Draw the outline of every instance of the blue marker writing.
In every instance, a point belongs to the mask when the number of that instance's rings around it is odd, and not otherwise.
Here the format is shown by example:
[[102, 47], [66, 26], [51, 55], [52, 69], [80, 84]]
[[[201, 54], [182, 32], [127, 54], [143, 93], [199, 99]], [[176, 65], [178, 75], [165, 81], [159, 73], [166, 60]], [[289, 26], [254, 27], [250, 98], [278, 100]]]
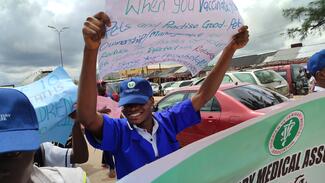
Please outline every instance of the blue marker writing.
[[145, 13], [157, 13], [165, 10], [165, 0], [128, 0], [127, 5], [125, 11], [125, 15], [134, 14], [139, 15]]
[[175, 8], [172, 13], [175, 14], [183, 13], [184, 12], [189, 11], [193, 11], [194, 9], [196, 0], [174, 0], [174, 4], [176, 6], [174, 6]]

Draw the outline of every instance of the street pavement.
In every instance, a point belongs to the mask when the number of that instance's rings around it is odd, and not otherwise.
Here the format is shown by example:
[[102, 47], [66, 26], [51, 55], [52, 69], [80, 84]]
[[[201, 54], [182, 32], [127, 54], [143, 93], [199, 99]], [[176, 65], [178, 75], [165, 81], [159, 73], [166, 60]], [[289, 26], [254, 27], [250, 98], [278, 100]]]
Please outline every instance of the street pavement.
[[89, 178], [91, 183], [115, 183], [117, 179], [113, 178], [109, 178], [108, 173], [109, 173], [109, 169], [101, 167], [101, 163], [102, 151], [97, 149], [95, 149], [90, 145], [88, 143], [89, 158], [88, 162], [84, 164], [80, 165], [86, 172], [88, 177]]

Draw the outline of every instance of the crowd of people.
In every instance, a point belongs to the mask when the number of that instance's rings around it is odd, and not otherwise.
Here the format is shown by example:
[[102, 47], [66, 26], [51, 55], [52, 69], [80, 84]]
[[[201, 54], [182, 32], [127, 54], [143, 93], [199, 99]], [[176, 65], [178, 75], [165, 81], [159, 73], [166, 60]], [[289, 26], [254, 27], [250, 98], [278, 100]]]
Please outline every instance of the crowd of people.
[[[147, 164], [165, 156], [179, 149], [179, 144], [176, 139], [176, 135], [186, 128], [201, 122], [200, 109], [215, 93], [218, 89], [225, 73], [236, 50], [245, 46], [249, 39], [248, 27], [244, 26], [239, 29], [237, 34], [233, 36], [231, 41], [224, 49], [217, 63], [208, 75], [197, 93], [190, 99], [183, 101], [168, 109], [163, 111], [152, 113], [154, 103], [153, 92], [149, 82], [142, 78], [136, 77], [125, 80], [120, 83], [120, 92], [118, 103], [122, 110], [123, 118], [113, 118], [109, 116], [110, 109], [96, 110], [97, 95], [108, 96], [103, 83], [96, 81], [96, 70], [98, 49], [101, 41], [105, 34], [105, 27], [112, 24], [107, 14], [100, 12], [86, 20], [82, 31], [85, 45], [76, 109], [70, 116], [74, 121], [71, 138], [73, 143], [67, 147], [59, 147], [49, 142], [41, 143], [37, 118], [33, 106], [25, 95], [17, 90], [0, 88], [0, 182], [6, 183], [49, 182], [89, 182], [85, 172], [79, 167], [74, 165], [87, 162], [89, 157], [87, 145], [84, 133], [89, 143], [94, 147], [103, 151], [102, 166], [110, 169], [108, 176], [120, 179], [137, 169]], [[322, 50], [311, 57], [308, 63], [308, 70], [315, 79], [319, 87], [325, 87], [325, 50]]]

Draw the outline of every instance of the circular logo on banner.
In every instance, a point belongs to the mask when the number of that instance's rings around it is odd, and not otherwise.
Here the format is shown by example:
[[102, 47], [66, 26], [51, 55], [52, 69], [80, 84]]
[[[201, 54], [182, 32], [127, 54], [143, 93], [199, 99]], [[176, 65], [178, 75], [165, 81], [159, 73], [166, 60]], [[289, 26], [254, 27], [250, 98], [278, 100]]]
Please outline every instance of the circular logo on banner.
[[273, 132], [268, 145], [270, 153], [273, 155], [280, 155], [289, 150], [297, 141], [301, 134], [304, 127], [304, 116], [302, 112], [300, 111], [294, 111], [289, 114], [278, 124]]
[[128, 88], [132, 89], [133, 88], [137, 85], [136, 84], [134, 81], [129, 81], [131, 82], [128, 82], [127, 86], [128, 84]]

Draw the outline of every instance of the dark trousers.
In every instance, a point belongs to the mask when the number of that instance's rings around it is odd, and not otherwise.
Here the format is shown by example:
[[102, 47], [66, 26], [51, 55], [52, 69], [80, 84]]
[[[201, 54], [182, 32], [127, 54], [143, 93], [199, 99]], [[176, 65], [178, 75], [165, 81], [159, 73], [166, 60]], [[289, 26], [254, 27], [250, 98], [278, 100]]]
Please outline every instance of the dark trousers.
[[105, 164], [109, 166], [111, 170], [112, 169], [115, 169], [115, 164], [114, 162], [112, 153], [108, 151], [103, 151], [102, 156], [102, 164]]

